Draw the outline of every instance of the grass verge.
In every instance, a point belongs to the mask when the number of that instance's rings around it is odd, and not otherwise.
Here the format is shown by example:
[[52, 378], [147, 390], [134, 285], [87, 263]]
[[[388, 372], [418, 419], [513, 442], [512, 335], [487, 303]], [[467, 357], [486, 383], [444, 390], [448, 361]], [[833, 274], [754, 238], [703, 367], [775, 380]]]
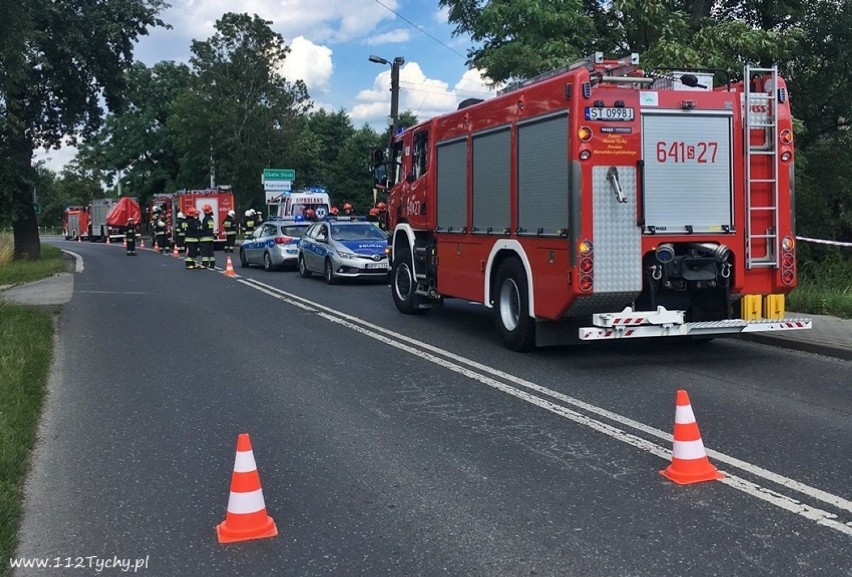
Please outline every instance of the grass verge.
[[809, 314], [831, 315], [843, 318], [852, 319], [852, 261], [841, 259], [831, 259], [819, 263], [812, 261], [800, 265], [800, 275], [798, 287], [790, 294], [787, 300], [787, 309], [794, 311]]
[[30, 456], [35, 440], [53, 349], [53, 325], [51, 312], [31, 307], [26, 307], [0, 301], [0, 561], [0, 577], [12, 574], [7, 560], [15, 554], [16, 538], [23, 505], [23, 489]]
[[60, 249], [48, 244], [41, 244], [41, 257], [35, 261], [16, 261], [12, 259], [14, 245], [11, 235], [0, 235], [0, 286], [29, 282], [41, 279], [63, 271], [66, 264], [60, 258], [62, 254]]

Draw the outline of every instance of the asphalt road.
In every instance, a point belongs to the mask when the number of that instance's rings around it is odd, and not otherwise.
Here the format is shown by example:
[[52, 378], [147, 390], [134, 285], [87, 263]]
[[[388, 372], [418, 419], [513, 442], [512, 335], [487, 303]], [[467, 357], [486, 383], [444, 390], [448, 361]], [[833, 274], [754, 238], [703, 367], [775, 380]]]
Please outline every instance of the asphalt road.
[[[296, 273], [238, 269], [236, 279], [211, 271], [186, 271], [179, 260], [147, 251], [128, 259], [118, 247], [58, 242], [83, 256], [85, 267], [60, 318], [57, 355], [30, 481], [18, 556], [66, 564], [66, 559], [146, 559], [138, 574], [162, 576], [233, 575], [671, 576], [690, 575], [852, 575], [852, 371], [849, 362], [730, 339], [697, 345], [655, 341], [547, 349], [526, 355], [507, 353], [499, 343], [487, 308], [455, 301], [420, 318], [397, 314], [384, 283], [357, 283], [329, 287], [320, 279], [301, 279]], [[237, 434], [250, 432], [268, 510], [280, 529], [275, 539], [218, 545], [213, 527], [224, 519]], [[711, 460], [728, 475], [721, 481], [679, 487], [657, 473], [669, 463], [676, 389], [687, 389]], [[17, 570], [16, 575], [94, 574], [92, 569]]]

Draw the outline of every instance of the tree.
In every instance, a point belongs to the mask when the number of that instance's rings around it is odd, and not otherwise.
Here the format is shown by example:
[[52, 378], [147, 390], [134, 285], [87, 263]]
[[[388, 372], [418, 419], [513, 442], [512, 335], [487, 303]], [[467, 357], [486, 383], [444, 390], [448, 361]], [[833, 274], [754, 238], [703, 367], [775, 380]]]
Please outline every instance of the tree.
[[439, 5], [449, 7], [449, 21], [455, 25], [455, 34], [469, 34], [477, 46], [468, 52], [468, 64], [484, 70], [487, 76], [496, 82], [529, 77], [561, 66], [572, 60], [598, 51], [617, 56], [639, 51], [644, 65], [705, 67], [738, 70], [744, 61], [769, 63], [790, 58], [801, 40], [794, 23], [804, 4], [801, 0], [789, 0], [785, 2], [688, 0], [439, 0]]
[[214, 35], [206, 41], [192, 41], [190, 62], [193, 78], [192, 87], [177, 99], [169, 125], [174, 134], [181, 165], [179, 178], [184, 188], [204, 186], [212, 170], [217, 183], [231, 184], [239, 196], [238, 202], [246, 206], [259, 205], [263, 199], [260, 177], [264, 167], [290, 165], [299, 154], [305, 115], [311, 107], [304, 81], [289, 82], [281, 73], [283, 63], [289, 51], [280, 35], [271, 30], [270, 23], [254, 15], [226, 13], [216, 22]]
[[97, 135], [82, 145], [78, 157], [82, 166], [101, 169], [109, 172], [122, 171], [123, 190], [128, 195], [139, 197], [143, 205], [152, 194], [175, 191], [180, 167], [179, 159], [174, 143], [174, 135], [169, 130], [167, 124], [176, 101], [190, 87], [191, 75], [188, 66], [171, 62], [161, 62], [150, 68], [141, 63], [135, 63], [127, 73], [127, 89], [126, 104], [122, 111], [108, 116], [103, 127]]
[[101, 99], [112, 110], [120, 109], [125, 85], [124, 72], [131, 66], [135, 42], [153, 26], [164, 25], [157, 15], [166, 5], [162, 0], [137, 0], [54, 2], [46, 0], [34, 0], [25, 2], [5, 2], [0, 28], [0, 159], [0, 205], [3, 211], [2, 217], [12, 221], [14, 234], [14, 258], [37, 259], [40, 254], [38, 230], [31, 196], [36, 174], [30, 159], [36, 147], [57, 147], [65, 140], [75, 145], [79, 136], [88, 137], [98, 129], [102, 120]]
[[332, 176], [330, 190], [333, 198], [351, 202], [360, 210], [368, 208], [373, 206], [372, 190], [374, 183], [371, 162], [371, 152], [377, 148], [382, 148], [386, 145], [385, 135], [378, 134], [370, 126], [366, 125], [354, 133], [343, 143], [335, 162], [331, 167]]
[[349, 116], [342, 108], [333, 114], [321, 109], [309, 115], [307, 122], [307, 129], [317, 137], [322, 156], [322, 162], [317, 174], [314, 175], [315, 181], [304, 181], [305, 185], [321, 184], [328, 185], [333, 181], [332, 170], [345, 143], [356, 133]]

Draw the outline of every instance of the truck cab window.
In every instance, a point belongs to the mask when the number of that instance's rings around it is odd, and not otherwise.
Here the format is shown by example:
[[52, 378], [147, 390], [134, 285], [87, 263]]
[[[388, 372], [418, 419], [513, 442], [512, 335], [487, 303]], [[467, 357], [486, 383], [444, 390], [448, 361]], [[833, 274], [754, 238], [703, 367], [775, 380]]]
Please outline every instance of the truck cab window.
[[403, 159], [402, 157], [403, 143], [401, 140], [394, 143], [392, 159], [393, 157], [393, 165], [394, 183], [401, 182], [403, 173]]
[[416, 180], [426, 173], [428, 165], [428, 131], [423, 131], [414, 135], [413, 142], [413, 173]]

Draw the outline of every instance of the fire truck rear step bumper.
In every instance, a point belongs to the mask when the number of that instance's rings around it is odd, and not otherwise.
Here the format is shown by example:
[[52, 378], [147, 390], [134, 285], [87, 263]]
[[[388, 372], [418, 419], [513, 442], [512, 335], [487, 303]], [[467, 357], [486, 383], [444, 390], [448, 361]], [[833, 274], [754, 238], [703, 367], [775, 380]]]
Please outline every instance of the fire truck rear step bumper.
[[643, 313], [626, 310], [616, 315], [611, 314], [593, 315], [593, 327], [580, 327], [578, 336], [581, 341], [636, 338], [728, 335], [744, 333], [771, 332], [797, 330], [807, 330], [812, 328], [812, 320], [807, 318], [762, 319], [754, 320], [733, 319], [716, 321], [692, 322], [682, 322], [683, 311], [667, 311], [661, 307], [656, 311]]

